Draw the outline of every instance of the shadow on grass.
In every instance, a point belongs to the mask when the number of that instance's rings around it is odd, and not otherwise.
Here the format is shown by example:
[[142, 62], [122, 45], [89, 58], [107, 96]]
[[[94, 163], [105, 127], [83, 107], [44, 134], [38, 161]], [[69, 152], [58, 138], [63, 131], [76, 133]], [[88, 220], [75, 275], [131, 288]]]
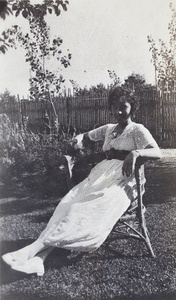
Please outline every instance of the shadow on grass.
[[112, 298], [112, 300], [174, 300], [176, 299], [175, 296], [176, 298], [176, 293], [171, 293], [173, 294], [161, 295], [163, 294], [157, 295], [152, 295], [140, 296], [136, 296], [136, 295], [131, 297], [129, 296], [123, 296], [125, 297], [121, 296]]
[[[131, 297], [129, 296], [118, 296], [110, 299], [115, 300], [175, 300], [176, 298], [176, 292], [165, 295], [163, 294], [153, 295], [137, 296], [135, 295]], [[23, 300], [36, 300], [40, 299], [45, 300], [67, 300], [70, 298], [66, 297], [49, 297], [49, 299], [47, 295], [47, 297], [40, 297], [37, 295], [32, 295], [32, 297], [31, 299], [31, 295], [25, 295], [22, 293], [14, 293], [9, 297], [10, 296], [5, 296], [0, 300], [10, 300], [14, 299]], [[88, 300], [92, 300], [94, 299], [86, 298]], [[108, 299], [106, 298], [104, 299], [100, 299], [103, 300]]]
[[176, 188], [175, 182], [176, 174], [176, 159], [175, 157], [173, 158], [156, 161], [154, 167], [148, 166], [145, 167], [146, 183], [145, 188], [146, 192], [144, 196], [144, 202], [147, 204], [154, 204], [163, 203], [167, 202], [167, 199], [171, 200], [174, 196], [175, 198]]
[[48, 198], [43, 198], [35, 200], [36, 199], [30, 198], [11, 198], [7, 201], [4, 201], [4, 204], [1, 200], [1, 215], [3, 216], [16, 215], [33, 212], [37, 211], [39, 209], [44, 211], [46, 208], [51, 207], [55, 208], [59, 202], [60, 200], [60, 198], [56, 198], [52, 199]]
[[[45, 262], [45, 266], [46, 270], [49, 268], [54, 268], [59, 269], [63, 267], [63, 266], [67, 266], [76, 264], [84, 255], [84, 253], [82, 253], [72, 257], [67, 257], [70, 255], [71, 251], [63, 249], [55, 248], [50, 254], [47, 258]], [[1, 280], [0, 284], [8, 284], [28, 277], [32, 275], [28, 274], [30, 275], [24, 273], [18, 272], [10, 268], [1, 258]], [[0, 254], [1, 256], [6, 253], [15, 251], [32, 243], [35, 240], [20, 240], [16, 241], [12, 241], [8, 242], [6, 241], [1, 243], [1, 252]], [[13, 298], [16, 299], [18, 298]]]
[[[39, 224], [42, 223], [46, 223], [46, 225], [49, 221], [52, 215], [52, 213], [50, 212], [46, 212], [48, 213], [43, 213], [43, 215], [34, 216], [30, 217], [30, 222], [33, 223]], [[54, 212], [54, 209], [53, 210]]]

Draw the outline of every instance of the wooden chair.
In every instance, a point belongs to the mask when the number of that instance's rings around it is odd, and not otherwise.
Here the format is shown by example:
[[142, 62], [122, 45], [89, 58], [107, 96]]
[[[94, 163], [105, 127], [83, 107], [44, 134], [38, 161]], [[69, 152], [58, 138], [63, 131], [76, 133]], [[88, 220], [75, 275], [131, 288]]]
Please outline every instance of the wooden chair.
[[137, 239], [145, 243], [146, 246], [148, 250], [150, 256], [154, 258], [155, 256], [152, 246], [150, 241], [149, 234], [146, 223], [145, 214], [146, 209], [145, 208], [143, 202], [143, 196], [145, 192], [145, 187], [144, 189], [145, 182], [144, 169], [144, 165], [148, 158], [144, 158], [138, 157], [135, 167], [135, 176], [137, 188], [137, 198], [118, 221], [114, 227], [110, 235], [107, 240], [108, 247], [110, 243], [114, 240], [118, 238], [132, 238]]

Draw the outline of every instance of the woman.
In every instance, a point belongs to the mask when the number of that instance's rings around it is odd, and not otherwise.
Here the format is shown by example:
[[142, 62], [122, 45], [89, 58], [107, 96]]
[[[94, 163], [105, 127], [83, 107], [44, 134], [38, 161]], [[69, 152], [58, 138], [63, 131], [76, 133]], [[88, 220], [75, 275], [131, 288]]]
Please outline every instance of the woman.
[[[106, 154], [106, 158], [97, 164], [91, 171], [87, 178], [73, 188], [61, 201], [58, 205], [46, 228], [35, 242], [17, 251], [3, 255], [3, 260], [15, 270], [27, 273], [36, 273], [41, 277], [44, 273], [44, 260], [51, 250], [55, 247], [86, 252], [87, 251], [95, 251], [106, 239], [115, 224], [127, 209], [133, 200], [135, 193], [135, 189], [134, 168], [136, 159], [140, 156], [161, 158], [160, 149], [147, 129], [143, 125], [132, 122], [132, 117], [137, 108], [136, 98], [127, 93], [119, 97], [119, 88], [117, 87], [110, 92], [109, 99], [110, 110], [116, 119], [117, 124], [107, 124], [82, 135], [78, 137], [78, 141], [82, 137], [95, 141], [104, 140], [103, 150]], [[124, 149], [126, 157], [123, 162], [121, 154], [124, 154]]]

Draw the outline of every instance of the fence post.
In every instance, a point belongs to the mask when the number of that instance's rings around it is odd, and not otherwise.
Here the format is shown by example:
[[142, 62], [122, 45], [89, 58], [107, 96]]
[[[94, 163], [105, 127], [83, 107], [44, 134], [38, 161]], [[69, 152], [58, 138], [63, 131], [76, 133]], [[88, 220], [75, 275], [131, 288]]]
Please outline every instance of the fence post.
[[23, 108], [22, 103], [23, 105], [23, 100], [20, 100], [20, 122], [23, 129], [24, 129], [24, 119], [23, 112]]
[[69, 123], [69, 97], [66, 97], [66, 116], [67, 126]]
[[162, 133], [161, 138], [162, 136], [162, 142], [164, 142], [165, 138], [165, 131], [164, 133], [165, 129], [165, 123], [164, 108], [164, 102], [165, 98], [164, 100], [165, 96], [164, 98], [164, 92], [162, 92], [161, 95], [161, 114], [162, 122], [161, 123]]

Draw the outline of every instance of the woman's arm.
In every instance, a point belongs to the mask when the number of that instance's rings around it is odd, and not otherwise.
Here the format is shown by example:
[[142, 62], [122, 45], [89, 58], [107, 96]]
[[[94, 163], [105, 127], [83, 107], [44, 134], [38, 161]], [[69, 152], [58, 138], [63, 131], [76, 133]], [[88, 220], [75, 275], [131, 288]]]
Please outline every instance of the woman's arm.
[[134, 172], [136, 161], [138, 157], [155, 158], [161, 158], [162, 156], [161, 151], [158, 146], [149, 145], [144, 149], [134, 150], [129, 153], [129, 154], [124, 161], [124, 163], [122, 169], [122, 174], [127, 176], [127, 177], [131, 175]]
[[147, 145], [145, 149], [135, 150], [131, 151], [134, 152], [138, 152], [139, 156], [143, 157], [154, 158], [161, 158], [162, 156], [162, 155], [161, 151], [159, 147], [155, 145], [156, 146], [151, 145]]
[[106, 131], [108, 127], [108, 124], [101, 126], [90, 131], [80, 134], [75, 137], [75, 140], [77, 140], [77, 145], [75, 145], [79, 148], [83, 148], [83, 142], [88, 143], [88, 144], [92, 142], [100, 141], [104, 141]]

